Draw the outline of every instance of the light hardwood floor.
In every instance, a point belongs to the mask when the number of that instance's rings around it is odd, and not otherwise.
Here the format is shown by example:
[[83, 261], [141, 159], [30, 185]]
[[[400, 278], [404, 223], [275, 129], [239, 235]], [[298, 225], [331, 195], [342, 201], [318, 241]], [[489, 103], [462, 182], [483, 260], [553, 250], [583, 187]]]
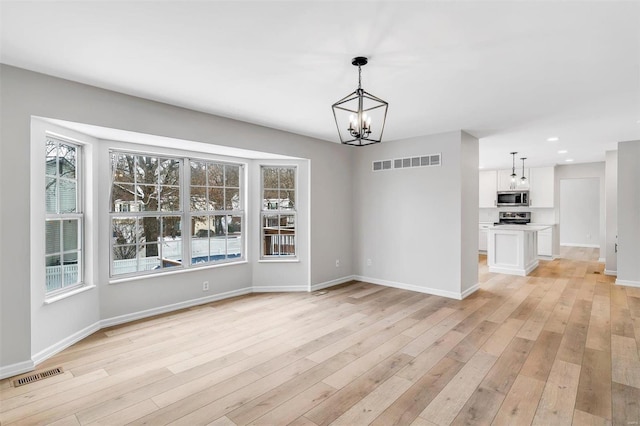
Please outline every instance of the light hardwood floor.
[[236, 424], [305, 425], [343, 424], [406, 425], [489, 424], [534, 425], [640, 424], [640, 289], [615, 286], [598, 262], [564, 259], [544, 262], [529, 278], [488, 273], [485, 259], [480, 257], [481, 290], [461, 301], [357, 282], [328, 289], [325, 294], [257, 294], [204, 305], [100, 331], [45, 362], [38, 369], [62, 366], [65, 374], [14, 389], [8, 380], [0, 382], [2, 424], [108, 425], [131, 424], [232, 425]]

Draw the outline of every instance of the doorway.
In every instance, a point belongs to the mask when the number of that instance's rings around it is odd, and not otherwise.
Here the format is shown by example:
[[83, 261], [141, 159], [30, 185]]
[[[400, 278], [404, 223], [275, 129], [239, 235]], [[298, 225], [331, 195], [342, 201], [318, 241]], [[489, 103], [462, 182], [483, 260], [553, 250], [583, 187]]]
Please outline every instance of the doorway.
[[598, 261], [600, 253], [600, 186], [599, 177], [591, 178], [560, 179], [560, 257], [578, 260]]

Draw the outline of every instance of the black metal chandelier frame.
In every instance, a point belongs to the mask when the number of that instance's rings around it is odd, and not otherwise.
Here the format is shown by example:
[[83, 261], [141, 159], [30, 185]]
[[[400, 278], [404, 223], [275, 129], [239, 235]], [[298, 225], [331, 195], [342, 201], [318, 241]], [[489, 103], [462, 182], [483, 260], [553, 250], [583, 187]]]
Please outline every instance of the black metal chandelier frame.
[[[341, 143], [354, 146], [364, 146], [381, 142], [386, 120], [388, 104], [387, 102], [365, 91], [362, 87], [361, 67], [368, 63], [367, 57], [354, 57], [351, 64], [358, 67], [358, 88], [353, 92], [333, 104], [332, 108]], [[379, 135], [373, 138], [370, 117], [367, 121], [367, 113], [380, 108], [384, 108], [383, 118]], [[337, 113], [338, 109], [352, 114], [355, 117], [349, 121], [349, 126], [348, 130], [350, 138], [344, 138], [338, 118]], [[366, 108], [364, 107], [365, 99], [371, 100], [373, 106]], [[347, 104], [352, 103], [357, 100], [357, 109], [348, 108]]]

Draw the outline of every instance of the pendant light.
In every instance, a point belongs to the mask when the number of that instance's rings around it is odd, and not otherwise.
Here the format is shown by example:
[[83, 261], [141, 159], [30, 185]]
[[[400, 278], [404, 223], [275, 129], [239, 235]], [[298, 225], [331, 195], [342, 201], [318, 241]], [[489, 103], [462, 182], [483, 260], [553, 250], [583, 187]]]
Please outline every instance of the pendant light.
[[515, 155], [518, 153], [516, 152], [512, 152], [510, 153], [512, 156], [512, 174], [510, 175], [511, 179], [511, 186], [510, 184], [511, 189], [515, 189], [516, 184], [516, 180], [517, 176], [515, 172]]
[[387, 102], [363, 90], [362, 85], [361, 68], [369, 62], [367, 57], [354, 57], [351, 64], [358, 67], [358, 89], [333, 104], [332, 108], [341, 143], [356, 146], [363, 146], [381, 142], [388, 106]]
[[527, 158], [525, 157], [520, 158], [522, 161], [522, 176], [520, 180], [521, 184], [524, 185], [527, 183], [527, 179], [525, 175], [524, 166], [524, 162]]

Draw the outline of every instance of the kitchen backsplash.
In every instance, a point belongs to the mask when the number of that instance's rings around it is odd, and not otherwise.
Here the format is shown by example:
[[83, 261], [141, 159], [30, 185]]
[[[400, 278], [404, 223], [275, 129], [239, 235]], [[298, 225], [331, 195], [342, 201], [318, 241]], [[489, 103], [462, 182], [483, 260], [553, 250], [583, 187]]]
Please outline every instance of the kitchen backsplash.
[[500, 211], [531, 211], [531, 223], [550, 224], [554, 224], [558, 221], [555, 218], [555, 209], [551, 208], [545, 209], [540, 208], [532, 209], [524, 207], [514, 207], [510, 208], [479, 208], [479, 222], [497, 222]]

